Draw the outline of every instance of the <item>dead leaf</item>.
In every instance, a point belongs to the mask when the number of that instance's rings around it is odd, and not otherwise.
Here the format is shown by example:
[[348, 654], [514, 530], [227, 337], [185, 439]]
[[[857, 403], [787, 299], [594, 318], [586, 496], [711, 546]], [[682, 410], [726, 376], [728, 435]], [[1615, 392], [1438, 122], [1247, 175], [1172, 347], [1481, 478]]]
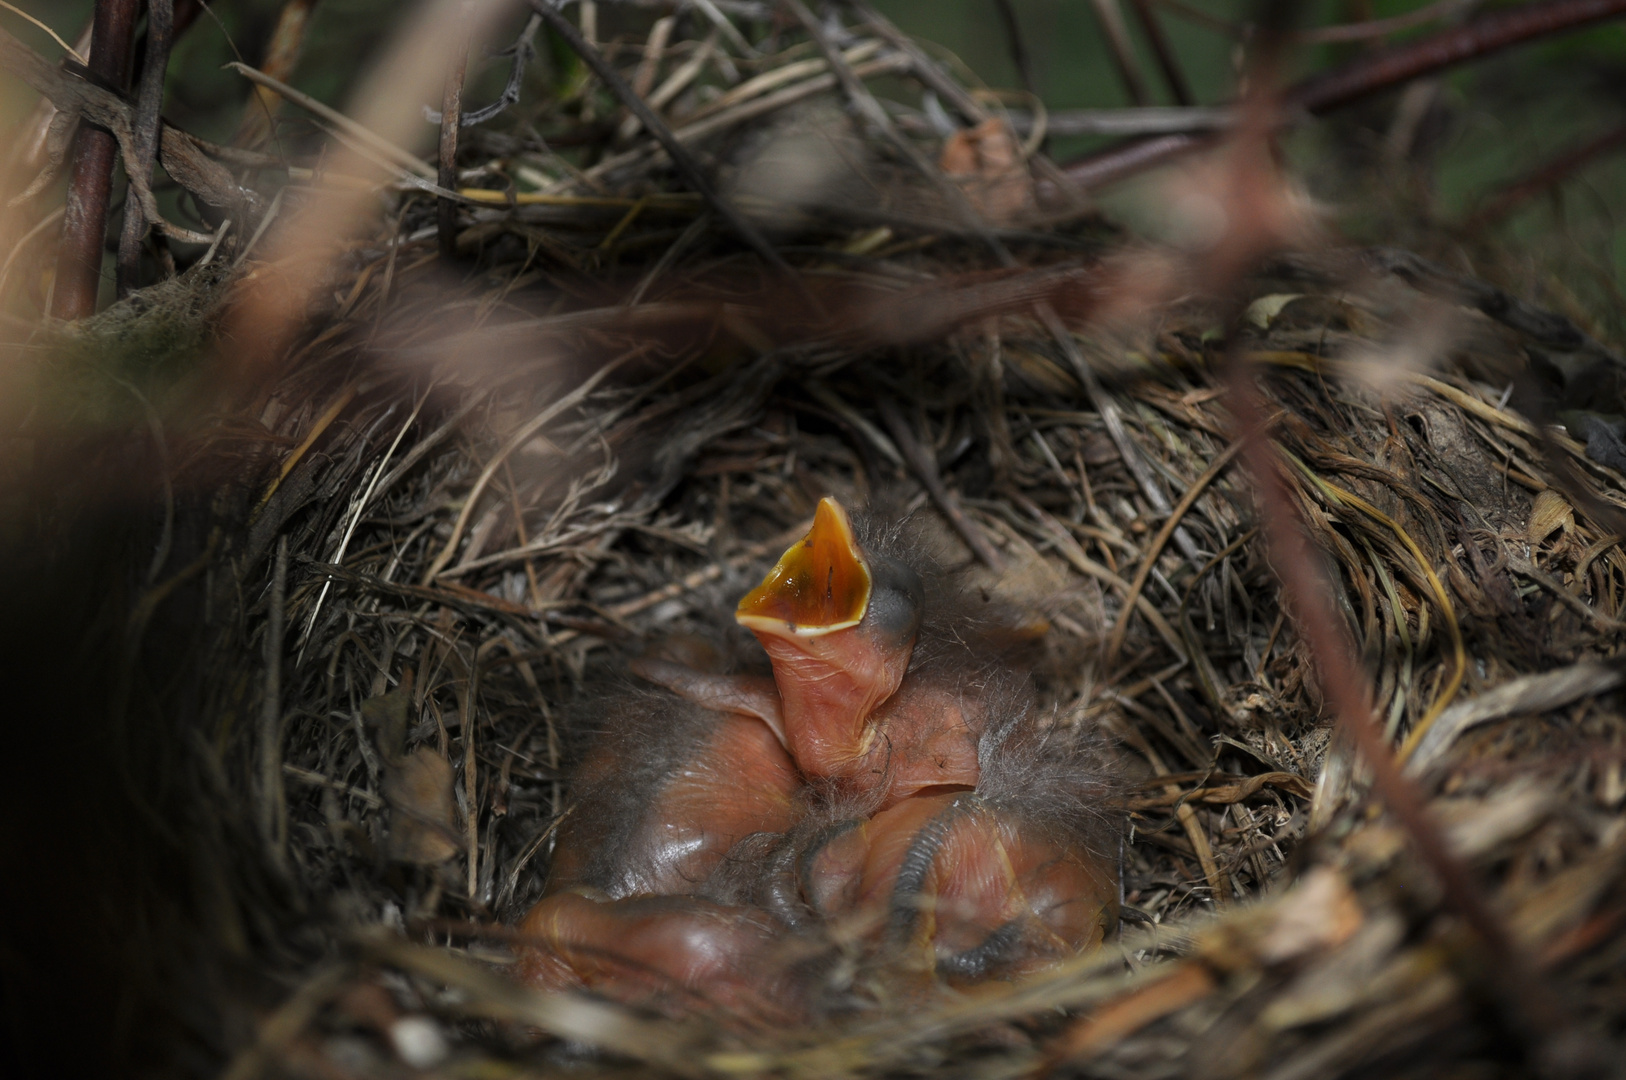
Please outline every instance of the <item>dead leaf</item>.
[[1009, 127], [998, 119], [991, 118], [972, 128], [958, 131], [946, 141], [939, 163], [944, 174], [960, 183], [970, 201], [987, 220], [996, 224], [1009, 223], [1034, 205], [1032, 179], [1021, 157], [1018, 143]]
[[396, 763], [404, 749], [408, 731], [408, 716], [412, 693], [412, 684], [409, 676], [394, 691], [363, 700], [360, 709], [364, 723], [377, 731], [377, 744], [387, 762]]
[[410, 754], [389, 763], [382, 784], [383, 794], [393, 812], [387, 850], [391, 859], [421, 865], [438, 864], [458, 853], [462, 847], [457, 829], [452, 765], [428, 747], [420, 747]]
[[1563, 496], [1550, 488], [1539, 492], [1534, 502], [1527, 527], [1527, 538], [1532, 547], [1536, 547], [1554, 532], [1573, 528], [1573, 509]]
[[1244, 320], [1261, 329], [1267, 329], [1286, 306], [1294, 301], [1303, 298], [1303, 293], [1282, 293], [1263, 296], [1250, 303], [1244, 314]]

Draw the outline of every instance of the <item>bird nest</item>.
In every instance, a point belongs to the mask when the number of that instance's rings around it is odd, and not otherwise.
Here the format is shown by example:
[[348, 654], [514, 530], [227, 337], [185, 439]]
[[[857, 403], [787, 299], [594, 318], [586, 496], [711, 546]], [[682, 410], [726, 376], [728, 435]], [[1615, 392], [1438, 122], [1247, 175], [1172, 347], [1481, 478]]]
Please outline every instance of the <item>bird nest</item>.
[[[179, 1027], [154, 1023], [238, 1080], [263, 1075], [1428, 1075], [1522, 1059], [1559, 1068], [1597, 1058], [1597, 1041], [1620, 1030], [1623, 724], [1614, 661], [1626, 603], [1625, 459], [1617, 433], [1588, 413], [1562, 428], [1540, 404], [1580, 405], [1613, 391], [1622, 362], [1563, 319], [1394, 250], [1277, 255], [1246, 277], [1242, 301], [1167, 254], [1120, 241], [1079, 207], [1037, 210], [1044, 169], [1011, 188], [997, 127], [957, 189], [911, 176], [898, 154], [873, 154], [877, 205], [798, 206], [755, 226], [770, 248], [754, 252], [667, 168], [655, 140], [629, 142], [590, 191], [527, 200], [467, 196], [455, 249], [473, 263], [437, 257], [433, 197], [405, 194], [377, 233], [352, 246], [271, 375], [208, 397], [215, 409], [166, 441], [154, 412], [105, 389], [107, 413], [151, 419], [171, 486], [146, 500], [113, 709], [133, 804], [170, 832], [192, 885], [173, 922], [147, 927], [150, 982]], [[1098, 731], [1116, 746], [1129, 823], [1121, 838], [1120, 928], [1097, 950], [1017, 980], [892, 998], [881, 990], [800, 1026], [766, 1028], [701, 1009], [652, 1014], [603, 1000], [548, 995], [514, 982], [515, 930], [545, 875], [596, 702], [656, 642], [700, 640], [738, 651], [732, 609], [831, 494], [912, 526], [965, 588], [1046, 624], [1037, 692], [1054, 724]], [[220, 349], [231, 310], [278, 266], [250, 258], [142, 295], [72, 333], [62, 346], [86, 367], [98, 343], [127, 349]], [[1375, 793], [1291, 590], [1328, 590], [1410, 807]], [[742, 176], [810, 131], [850, 148], [867, 138], [817, 115], [722, 158]], [[1236, 395], [1251, 386], [1272, 445], [1276, 486], [1258, 484]], [[1322, 556], [1324, 578], [1294, 576], [1270, 536], [1283, 517]], [[855, 68], [903, 55], [883, 34]], [[999, 228], [967, 225], [955, 206], [971, 199]]]
[[[222, 539], [185, 573], [217, 573], [200, 740], [223, 865], [253, 864], [268, 971], [286, 989], [235, 1065], [376, 1071], [394, 1054], [441, 1068], [562, 1068], [593, 1047], [603, 1067], [713, 1074], [1019, 1073], [1057, 1068], [1112, 1075], [1304, 1073], [1401, 1063], [1423, 1070], [1504, 1050], [1475, 984], [1493, 958], [1465, 929], [1327, 717], [1304, 639], [1284, 609], [1220, 384], [1212, 313], [1196, 303], [1159, 312], [1138, 347], [1080, 325], [1077, 341], [1120, 362], [1089, 394], [1038, 320], [1012, 313], [909, 347], [751, 350], [747, 314], [720, 310], [690, 339], [570, 314], [523, 316], [485, 331], [526, 359], [471, 387], [395, 362], [411, 345], [365, 346], [387, 298], [361, 275], [359, 293], [257, 405], [256, 430], [216, 433], [265, 448], [217, 519]], [[731, 608], [831, 493], [923, 520], [953, 573], [1047, 620], [1057, 662], [1044, 666], [1043, 695], [1062, 723], [1096, 725], [1122, 747], [1131, 818], [1122, 848], [1123, 926], [1102, 949], [1037, 976], [900, 1006], [882, 999], [798, 1031], [743, 1029], [702, 1013], [681, 1022], [553, 999], [508, 982], [513, 922], [537, 895], [594, 701], [648, 642], [687, 636], [727, 643]], [[1626, 556], [1571, 492], [1614, 506], [1622, 478], [1563, 434], [1545, 437], [1503, 403], [1508, 358], [1544, 344], [1506, 298], [1394, 253], [1370, 252], [1339, 265], [1284, 264], [1261, 280], [1238, 346], [1256, 363], [1291, 493], [1317, 546], [1336, 566], [1334, 596], [1374, 686], [1376, 714], [1483, 897], [1586, 1023], [1613, 1023], [1623, 786], [1613, 656]], [[1434, 372], [1371, 370], [1424, 290], [1454, 299], [1468, 333]], [[463, 304], [429, 268], [396, 273], [389, 325], [437, 327]], [[1561, 487], [1546, 461], [1556, 451], [1572, 471]]]

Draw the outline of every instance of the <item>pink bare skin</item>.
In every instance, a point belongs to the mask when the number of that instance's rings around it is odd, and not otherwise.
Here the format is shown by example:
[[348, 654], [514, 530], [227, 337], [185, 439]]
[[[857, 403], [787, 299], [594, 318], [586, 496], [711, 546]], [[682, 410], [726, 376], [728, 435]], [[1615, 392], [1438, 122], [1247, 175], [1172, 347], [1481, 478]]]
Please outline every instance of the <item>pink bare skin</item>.
[[724, 1010], [732, 1016], [766, 1022], [786, 1022], [797, 1016], [797, 989], [786, 962], [782, 928], [759, 911], [686, 896], [648, 896], [609, 901], [569, 890], [549, 897], [534, 906], [517, 929], [529, 940], [520, 949], [519, 977], [530, 985], [553, 992], [590, 989], [627, 1004], [648, 1006], [677, 1017], [698, 1010]]
[[903, 966], [937, 972], [955, 982], [1014, 976], [1099, 945], [1117, 918], [1116, 877], [1100, 858], [1049, 837], [1045, 831], [962, 790], [920, 794], [832, 836], [806, 862], [804, 889], [822, 915], [855, 923], [863, 933], [887, 943]]
[[[636, 741], [601, 743], [578, 774], [577, 783], [595, 793], [572, 811], [562, 827], [546, 892], [550, 895], [585, 885], [615, 899], [639, 895], [676, 895], [694, 892], [732, 847], [750, 833], [788, 830], [799, 814], [796, 793], [800, 780], [790, 759], [771, 730], [760, 721], [740, 715], [710, 713], [700, 722], [704, 729], [696, 744], [657, 779], [652, 791], [630, 790], [618, 777], [642, 764], [627, 757], [659, 754], [663, 748]], [[602, 858], [611, 847], [615, 853], [612, 860]]]

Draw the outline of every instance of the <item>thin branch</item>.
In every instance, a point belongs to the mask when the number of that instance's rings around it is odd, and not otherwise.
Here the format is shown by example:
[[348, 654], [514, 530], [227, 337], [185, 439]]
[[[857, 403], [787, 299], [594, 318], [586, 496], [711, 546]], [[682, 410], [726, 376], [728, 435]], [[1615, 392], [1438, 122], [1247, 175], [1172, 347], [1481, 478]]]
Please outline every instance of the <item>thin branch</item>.
[[1364, 62], [1354, 62], [1326, 74], [1308, 78], [1286, 93], [1286, 107], [1320, 114], [1421, 76], [1547, 35], [1581, 28], [1585, 25], [1626, 14], [1626, 0], [1545, 0], [1490, 14], [1416, 42], [1373, 55]]
[[900, 155], [921, 175], [936, 186], [959, 217], [994, 254], [1004, 267], [1016, 266], [1015, 260], [967, 198], [964, 192], [900, 132], [884, 108], [858, 77], [808, 8], [799, 0], [782, 0], [797, 18], [810, 38], [824, 56], [855, 110], [890, 142]]
[[[148, 0], [147, 35], [143, 69], [132, 119], [132, 143], [130, 154], [134, 165], [149, 182], [156, 162], [161, 129], [165, 78], [174, 37], [173, 0]], [[140, 286], [142, 244], [150, 226], [138, 201], [127, 199], [117, 262], [117, 294], [122, 298]]]
[[743, 56], [754, 59], [761, 55], [722, 12], [713, 0], [692, 0], [693, 4], [735, 47]]
[[1026, 47], [1018, 19], [1011, 0], [994, 0], [994, 5], [1003, 27], [1012, 61], [1024, 90], [1035, 97], [1040, 97], [1030, 55]]
[[517, 448], [532, 438], [549, 422], [559, 414], [578, 405], [601, 381], [630, 360], [642, 354], [642, 350], [635, 350], [604, 365], [577, 385], [572, 391], [553, 403], [518, 429], [488, 463], [465, 498], [464, 505], [442, 550], [431, 563], [421, 579], [428, 586], [451, 560], [482, 494], [497, 470]]
[[[456, 162], [462, 113], [461, 103], [466, 74], [470, 40], [465, 35], [450, 60], [444, 82], [438, 151], [438, 184], [443, 190], [456, 191], [458, 184]], [[439, 255], [445, 261], [456, 256], [457, 224], [457, 202], [445, 197], [437, 199], [437, 226]]]
[[1183, 106], [1191, 106], [1195, 98], [1161, 23], [1152, 9], [1150, 0], [1131, 0], [1140, 24], [1152, 49], [1169, 90], [1176, 103]]
[[[1124, 108], [1091, 108], [1049, 111], [1045, 116], [1046, 130], [1053, 135], [1142, 135], [1220, 131], [1233, 126], [1236, 118], [1235, 109], [1224, 106], [1205, 107], [1191, 106], [1149, 106]], [[1031, 131], [1035, 119], [1031, 113], [1021, 110], [1010, 110], [1010, 119], [1019, 134], [1026, 135]]]
[[1269, 93], [1280, 52], [1267, 27], [1241, 113], [1229, 181], [1217, 184], [1218, 196], [1229, 201], [1229, 233], [1213, 248], [1205, 273], [1212, 286], [1233, 293], [1233, 313], [1223, 369], [1227, 408], [1234, 419], [1241, 455], [1253, 479], [1270, 563], [1282, 585], [1282, 602], [1310, 655], [1317, 680], [1341, 734], [1366, 762], [1377, 794], [1408, 835], [1414, 849], [1442, 888], [1446, 905], [1460, 917], [1488, 954], [1483, 968], [1498, 1017], [1527, 1049], [1529, 1064], [1548, 1076], [1593, 1074], [1602, 1063], [1598, 1049], [1582, 1033], [1497, 913], [1492, 910], [1469, 869], [1448, 843], [1417, 787], [1402, 772], [1374, 712], [1374, 695], [1346, 623], [1333, 601], [1337, 588], [1320, 553], [1312, 545], [1301, 506], [1290, 487], [1287, 462], [1269, 438], [1266, 408], [1241, 330], [1242, 297], [1235, 284], [1290, 240], [1292, 232], [1266, 205], [1278, 183], [1268, 149], [1276, 114]]
[[[1576, 29], [1626, 13], [1626, 0], [1542, 0], [1515, 8], [1501, 10], [1410, 44], [1363, 56], [1335, 70], [1303, 80], [1283, 95], [1282, 118], [1301, 112], [1320, 115], [1405, 82], [1544, 36]], [[1072, 181], [1087, 188], [1097, 187], [1160, 164], [1189, 151], [1212, 144], [1211, 137], [1189, 134], [1172, 134], [1120, 144], [1067, 163], [1062, 167]]]
[[1145, 78], [1135, 54], [1117, 0], [1090, 0], [1109, 48], [1109, 52], [1130, 100], [1134, 105], [1147, 105], [1150, 101]]
[[1212, 481], [1226, 468], [1241, 449], [1240, 444], [1233, 444], [1212, 460], [1206, 471], [1194, 481], [1168, 515], [1158, 532], [1146, 547], [1141, 557], [1141, 564], [1122, 605], [1120, 614], [1102, 651], [1102, 669], [1111, 669], [1121, 648], [1134, 606], [1133, 601], [1139, 597], [1156, 565], [1164, 547], [1178, 527], [1181, 520]]
[[1188, 21], [1234, 40], [1240, 40], [1244, 35], [1244, 28], [1238, 23], [1216, 16], [1182, 0], [1157, 0], [1160, 6]]
[[[471, 112], [460, 112], [459, 127], [468, 127], [484, 123], [494, 118], [519, 101], [523, 84], [524, 74], [529, 61], [535, 57], [534, 38], [542, 23], [540, 15], [531, 14], [513, 46], [494, 55], [511, 55], [510, 71], [505, 87], [497, 101]], [[443, 112], [424, 106], [424, 115], [427, 122], [438, 125], [443, 123]]]
[[[968, 91], [946, 73], [919, 45], [865, 0], [855, 0], [854, 8], [870, 27], [909, 60], [913, 75], [956, 109], [970, 126], [976, 126], [989, 118], [990, 114]], [[1071, 198], [1078, 198], [1082, 194], [1056, 163], [1047, 154], [1040, 152], [1031, 159], [1040, 177]]]
[[853, 5], [858, 16], [891, 45], [906, 55], [911, 62], [913, 75], [957, 110], [969, 126], [974, 126], [989, 118], [989, 111], [962, 86], [952, 78], [911, 38], [865, 0], [858, 0]]
[[1311, 28], [1295, 32], [1291, 37], [1295, 42], [1303, 44], [1327, 44], [1369, 41], [1450, 17], [1476, 6], [1482, 0], [1436, 0], [1415, 10], [1391, 17], [1337, 25]]
[[[631, 85], [635, 93], [646, 101], [652, 109], [660, 110], [664, 103], [656, 102], [651, 95], [667, 46], [676, 23], [675, 16], [667, 16], [656, 20], [646, 39], [642, 58], [636, 70]], [[637, 133], [639, 122], [637, 116], [627, 115], [617, 129], [615, 137], [617, 142], [629, 142]], [[697, 51], [695, 59], [704, 53], [702, 49]]]
[[[287, 0], [281, 11], [262, 57], [259, 70], [274, 78], [286, 79], [291, 77], [301, 59], [316, 0]], [[274, 135], [276, 113], [283, 99], [273, 90], [257, 84], [249, 96], [235, 132], [230, 141], [235, 147], [258, 148], [270, 141]]]
[[76, 49], [65, 41], [52, 27], [8, 2], [0, 0], [0, 7], [11, 13], [20, 17], [44, 32], [74, 61], [83, 66], [89, 66], [89, 60]]
[[421, 159], [375, 133], [337, 110], [295, 89], [282, 81], [239, 61], [225, 64], [257, 85], [271, 90], [295, 105], [325, 120], [396, 164], [425, 179], [435, 179], [437, 172]]
[[877, 398], [876, 404], [893, 441], [940, 510], [965, 541], [970, 550], [986, 565], [996, 573], [1003, 571], [1004, 564], [997, 550], [982, 531], [967, 516], [943, 483], [935, 461], [929, 450], [918, 440], [897, 406], [890, 398], [883, 395]]
[[[951, 206], [1005, 267], [1016, 266], [1014, 258], [961, 191], [900, 134], [872, 94], [858, 81], [801, 0], [782, 0], [795, 13], [842, 81], [855, 107], [885, 133], [911, 164], [945, 193]], [[1048, 300], [1040, 300], [1032, 307], [1067, 358], [1081, 384], [1102, 415], [1128, 469], [1135, 476], [1155, 508], [1166, 514], [1170, 504], [1128, 437], [1114, 402], [1098, 384], [1078, 345]], [[1196, 561], [1196, 547], [1183, 526], [1177, 530], [1176, 539], [1187, 556]]]
[[259, 745], [261, 776], [259, 807], [259, 829], [275, 864], [280, 871], [284, 866], [286, 834], [284, 789], [282, 781], [283, 727], [281, 676], [284, 636], [288, 558], [288, 543], [286, 535], [279, 537], [274, 563], [264, 644], [265, 678], [259, 729]]
[[1626, 123], [1576, 146], [1490, 197], [1461, 227], [1462, 232], [1470, 235], [1501, 221], [1529, 200], [1565, 182], [1576, 172], [1626, 145]]
[[[1161, 484], [1127, 431], [1117, 399], [1101, 384], [1072, 335], [1048, 302], [1036, 305], [1036, 311], [1060, 347], [1072, 370], [1098, 414], [1122, 461], [1156, 514], [1171, 515], [1172, 506]], [[1202, 563], [1200, 550], [1184, 525], [1176, 524], [1172, 538], [1184, 555], [1196, 566]]]

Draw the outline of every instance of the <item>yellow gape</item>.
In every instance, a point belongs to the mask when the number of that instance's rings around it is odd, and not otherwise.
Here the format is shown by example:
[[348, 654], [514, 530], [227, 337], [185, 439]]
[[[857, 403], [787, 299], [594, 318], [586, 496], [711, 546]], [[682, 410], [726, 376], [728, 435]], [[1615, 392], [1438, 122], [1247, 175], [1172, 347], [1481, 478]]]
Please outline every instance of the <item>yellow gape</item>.
[[804, 637], [817, 636], [858, 625], [868, 608], [872, 585], [872, 576], [854, 537], [845, 510], [827, 496], [819, 501], [813, 525], [806, 537], [787, 550], [758, 586], [745, 596], [738, 605], [735, 618], [745, 628], [783, 635], [788, 633]]

